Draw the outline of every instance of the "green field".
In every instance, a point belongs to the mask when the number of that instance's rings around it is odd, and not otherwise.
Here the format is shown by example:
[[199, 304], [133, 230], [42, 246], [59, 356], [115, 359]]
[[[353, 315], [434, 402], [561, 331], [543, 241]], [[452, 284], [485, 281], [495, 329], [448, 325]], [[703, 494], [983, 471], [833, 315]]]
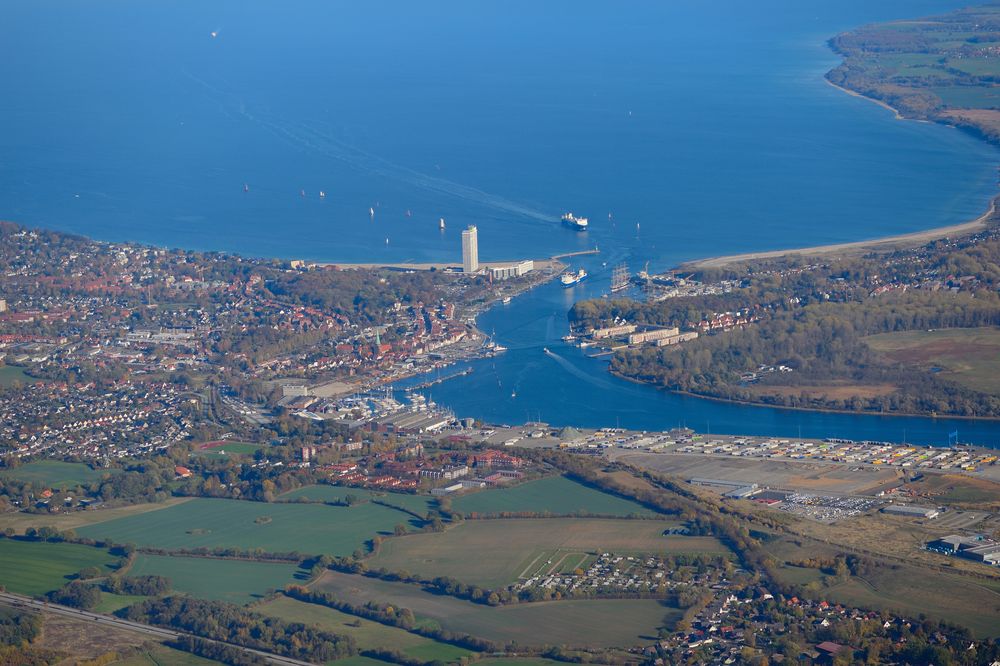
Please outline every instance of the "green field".
[[226, 601], [231, 603], [244, 604], [263, 597], [269, 590], [280, 589], [292, 583], [300, 584], [308, 578], [308, 572], [303, 571], [295, 564], [275, 563], [203, 558], [178, 557], [138, 554], [129, 572], [131, 576], [152, 575], [165, 576], [171, 580], [171, 586], [174, 591], [205, 599]]
[[522, 645], [564, 645], [601, 647], [628, 646], [655, 639], [658, 627], [665, 625], [672, 626], [682, 614], [678, 609], [668, 607], [656, 600], [597, 600], [548, 602], [492, 607], [425, 592], [416, 586], [330, 571], [324, 574], [312, 587], [354, 604], [362, 604], [373, 601], [411, 609], [420, 621], [437, 625], [446, 630], [466, 633], [497, 642], [515, 641]]
[[306, 504], [265, 503], [233, 500], [197, 498], [191, 501], [141, 515], [126, 517], [82, 528], [78, 531], [82, 536], [111, 539], [117, 542], [171, 549], [206, 547], [260, 548], [268, 552], [283, 552], [296, 551], [308, 554], [348, 555], [378, 533], [391, 533], [395, 525], [413, 520], [411, 516], [397, 510], [373, 504], [364, 504], [348, 508]]
[[[439, 660], [451, 662], [474, 653], [466, 649], [440, 642], [394, 627], [385, 625], [320, 605], [301, 602], [284, 596], [280, 596], [254, 608], [255, 612], [278, 617], [287, 621], [319, 626], [333, 633], [352, 636], [361, 651], [380, 647], [400, 651], [409, 656], [427, 661]], [[360, 626], [352, 626], [360, 620]]]
[[0, 387], [8, 387], [12, 385], [17, 381], [23, 384], [32, 383], [38, 380], [26, 374], [21, 366], [4, 365], [0, 365]]
[[506, 512], [532, 512], [556, 515], [571, 515], [579, 513], [613, 516], [627, 516], [632, 514], [650, 516], [658, 514], [637, 503], [605, 493], [560, 476], [553, 476], [525, 483], [509, 488], [481, 491], [456, 498], [452, 506], [466, 515], [475, 514], [491, 515]]
[[550, 519], [498, 519], [467, 521], [442, 533], [420, 533], [386, 540], [370, 562], [371, 566], [397, 571], [404, 570], [426, 577], [451, 576], [466, 583], [492, 588], [507, 585], [524, 576], [552, 556], [544, 554], [558, 550], [564, 553], [614, 552], [619, 553], [728, 552], [717, 540], [707, 537], [663, 537], [666, 522], [655, 520], [594, 519], [585, 518], [554, 518]]
[[77, 572], [86, 567], [94, 566], [110, 573], [120, 561], [105, 550], [83, 545], [60, 543], [34, 542], [9, 539], [0, 539], [0, 583], [10, 592], [33, 596], [41, 595], [60, 588], [72, 579]]
[[929, 371], [936, 371], [939, 377], [953, 381], [972, 389], [1000, 396], [1000, 327], [981, 327], [979, 328], [943, 329], [897, 332], [875, 335], [865, 339], [868, 345], [894, 362], [923, 368]]
[[1000, 87], [944, 86], [937, 86], [929, 89], [949, 106], [957, 108], [977, 109], [1000, 108]]
[[427, 495], [418, 495], [402, 493], [378, 492], [366, 489], [322, 484], [307, 486], [290, 491], [279, 496], [277, 501], [288, 502], [293, 502], [297, 500], [306, 500], [314, 502], [336, 502], [343, 501], [349, 494], [364, 501], [372, 499], [408, 510], [424, 516], [436, 505], [436, 499]]
[[110, 474], [111, 470], [94, 470], [82, 463], [69, 463], [58, 461], [44, 460], [26, 464], [0, 472], [0, 478], [7, 479], [14, 479], [21, 482], [30, 482], [37, 486], [57, 488], [69, 488], [81, 485], [85, 486], [101, 480], [104, 474]]
[[98, 613], [111, 614], [122, 608], [127, 607], [144, 600], [149, 597], [138, 595], [122, 595], [110, 593], [102, 591], [100, 600], [93, 610]]
[[197, 449], [192, 452], [192, 455], [208, 458], [220, 459], [251, 455], [264, 445], [247, 442], [235, 442], [227, 442], [221, 446], [204, 449]]
[[121, 517], [138, 515], [152, 511], [162, 510], [166, 507], [187, 502], [190, 498], [171, 498], [161, 503], [146, 503], [117, 507], [67, 511], [56, 514], [35, 514], [19, 512], [0, 513], [0, 528], [10, 528], [22, 535], [26, 529], [32, 527], [50, 526], [60, 530], [76, 530], [84, 526], [110, 521]]

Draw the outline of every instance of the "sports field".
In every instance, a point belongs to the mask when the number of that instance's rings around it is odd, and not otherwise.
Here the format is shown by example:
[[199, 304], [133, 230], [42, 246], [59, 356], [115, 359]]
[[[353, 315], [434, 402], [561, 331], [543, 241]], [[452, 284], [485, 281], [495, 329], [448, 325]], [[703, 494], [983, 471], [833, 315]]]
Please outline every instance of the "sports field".
[[466, 515], [475, 514], [491, 515], [506, 512], [532, 512], [556, 515], [571, 515], [579, 513], [612, 516], [627, 516], [633, 514], [653, 517], [655, 512], [637, 503], [605, 493], [560, 476], [552, 476], [518, 485], [510, 488], [484, 490], [456, 498], [452, 506]]
[[867, 344], [893, 361], [901, 364], [917, 366], [972, 389], [1000, 396], [1000, 327], [980, 327], [976, 328], [941, 329], [898, 332], [870, 336], [864, 340]]
[[85, 486], [101, 480], [104, 474], [109, 474], [111, 470], [94, 470], [82, 463], [70, 463], [48, 460], [41, 460], [0, 472], [0, 478], [9, 479], [15, 479], [22, 482], [31, 482], [37, 486], [57, 488], [68, 488], [80, 485]]
[[430, 496], [388, 492], [378, 492], [366, 489], [322, 484], [307, 486], [290, 491], [279, 496], [277, 501], [290, 502], [298, 500], [305, 500], [313, 502], [336, 502], [343, 501], [349, 494], [363, 501], [375, 500], [384, 503], [399, 507], [425, 516], [435, 505], [436, 499]]
[[130, 576], [155, 575], [165, 576], [170, 579], [172, 590], [203, 599], [218, 600], [239, 604], [244, 604], [263, 597], [269, 590], [280, 589], [292, 583], [302, 584], [308, 577], [308, 573], [293, 564], [218, 559], [162, 556], [138, 554], [129, 572]]
[[420, 533], [386, 540], [369, 564], [396, 571], [405, 570], [425, 577], [450, 576], [467, 583], [491, 588], [506, 585], [529, 575], [556, 553], [574, 557], [597, 552], [637, 553], [698, 552], [729, 552], [717, 540], [707, 537], [664, 537], [663, 532], [667, 523], [657, 520], [594, 519], [582, 518], [553, 518], [549, 519], [496, 519], [467, 521], [442, 533]]
[[94, 566], [109, 574], [119, 562], [119, 558], [110, 555], [106, 550], [88, 546], [73, 544], [24, 541], [6, 538], [0, 540], [0, 583], [9, 591], [15, 593], [36, 596], [58, 589], [68, 582], [83, 568]]
[[223, 442], [215, 442], [204, 445], [195, 449], [192, 454], [198, 456], [208, 458], [223, 459], [251, 455], [264, 445], [248, 442], [225, 441]]
[[352, 636], [361, 650], [376, 648], [399, 650], [409, 656], [427, 661], [439, 660], [449, 662], [474, 654], [469, 650], [437, 641], [397, 628], [354, 616], [322, 605], [306, 603], [283, 596], [279, 596], [254, 608], [255, 612], [279, 617], [287, 621], [319, 626], [333, 633]]
[[267, 503], [234, 500], [197, 498], [191, 501], [141, 515], [126, 517], [81, 528], [78, 534], [93, 538], [109, 538], [118, 543], [128, 543], [170, 549], [209, 547], [259, 548], [267, 552], [283, 552], [296, 551], [306, 554], [348, 555], [378, 533], [391, 533], [395, 525], [415, 521], [410, 515], [394, 509], [373, 504], [364, 504], [352, 507], [333, 507], [324, 505]]
[[546, 602], [497, 607], [491, 607], [446, 596], [427, 593], [415, 586], [329, 571], [311, 586], [354, 604], [365, 604], [368, 600], [411, 609], [419, 620], [435, 624], [446, 630], [466, 633], [498, 642], [515, 641], [522, 645], [560, 645], [605, 647], [626, 646], [655, 639], [658, 627], [674, 625], [683, 613], [654, 600], [595, 600]]

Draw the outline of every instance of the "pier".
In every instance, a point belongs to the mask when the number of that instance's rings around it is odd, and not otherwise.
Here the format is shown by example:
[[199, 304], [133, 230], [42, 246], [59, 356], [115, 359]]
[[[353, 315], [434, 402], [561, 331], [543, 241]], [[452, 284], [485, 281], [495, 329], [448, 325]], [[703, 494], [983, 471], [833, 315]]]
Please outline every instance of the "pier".
[[411, 387], [407, 390], [420, 390], [425, 389], [452, 379], [473, 373], [473, 369], [471, 367], [464, 370], [447, 375], [438, 377], [434, 379], [426, 381], [420, 384]]
[[596, 246], [593, 250], [586, 250], [561, 254], [551, 256], [551, 260], [560, 260], [566, 258], [577, 256], [592, 255], [599, 254], [600, 252]]

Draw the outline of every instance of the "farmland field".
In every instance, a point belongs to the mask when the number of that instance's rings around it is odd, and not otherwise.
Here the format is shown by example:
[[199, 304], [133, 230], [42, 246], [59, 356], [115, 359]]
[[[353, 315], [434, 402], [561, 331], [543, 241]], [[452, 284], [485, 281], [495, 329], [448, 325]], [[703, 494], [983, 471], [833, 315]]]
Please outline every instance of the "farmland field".
[[108, 474], [111, 470], [94, 470], [82, 463], [70, 463], [48, 460], [41, 460], [0, 472], [0, 478], [9, 479], [15, 479], [22, 482], [30, 482], [38, 486], [58, 488], [68, 488], [80, 485], [88, 485], [96, 481], [100, 481], [104, 474]]
[[[381, 647], [400, 651], [412, 657], [428, 661], [439, 659], [443, 661], [456, 661], [462, 657], [473, 654], [470, 650], [440, 642], [394, 627], [385, 625], [320, 605], [302, 602], [283, 596], [278, 597], [252, 609], [257, 613], [279, 617], [287, 621], [315, 625], [337, 634], [352, 636], [361, 650]], [[360, 626], [353, 626], [358, 621]]]
[[86, 567], [94, 566], [109, 574], [120, 561], [105, 550], [89, 546], [61, 543], [34, 542], [0, 538], [0, 583], [11, 592], [33, 596], [40, 595], [59, 588], [66, 584], [77, 572]]
[[264, 596], [269, 590], [282, 588], [289, 584], [304, 582], [309, 575], [294, 564], [203, 558], [163, 556], [138, 554], [129, 572], [131, 576], [158, 575], [170, 578], [172, 590], [198, 598], [244, 604]]
[[329, 571], [310, 587], [354, 604], [363, 604], [371, 600], [411, 609], [419, 621], [435, 624], [446, 630], [466, 633], [493, 641], [516, 641], [522, 645], [567, 645], [604, 647], [632, 645], [655, 637], [658, 626], [672, 626], [681, 615], [680, 611], [653, 600], [598, 600], [545, 602], [498, 607], [492, 607], [425, 592], [415, 586]]
[[496, 587], [512, 583], [541, 561], [543, 554], [558, 550], [562, 553], [616, 552], [621, 553], [728, 552], [717, 540], [707, 537], [666, 537], [662, 535], [666, 522], [655, 520], [556, 518], [552, 519], [498, 519], [467, 521], [442, 533], [423, 533], [385, 540], [377, 555], [370, 560], [371, 565], [397, 571], [406, 570], [426, 577], [451, 576], [469, 584]]
[[614, 516], [627, 516], [631, 514], [654, 516], [655, 512], [637, 503], [608, 494], [560, 476], [554, 476], [525, 483], [509, 488], [481, 491], [456, 498], [453, 502], [453, 507], [465, 514], [496, 514], [504, 512], [532, 512], [565, 515], [580, 513]]
[[893, 361], [906, 365], [913, 365], [938, 373], [939, 377], [948, 379], [972, 389], [1000, 396], [1000, 328], [992, 327], [924, 330], [881, 334], [865, 338], [867, 344]]
[[391, 533], [395, 525], [410, 522], [412, 517], [397, 510], [373, 504], [365, 504], [349, 508], [302, 504], [265, 503], [234, 500], [197, 498], [188, 502], [139, 516], [131, 516], [79, 529], [80, 535], [95, 538], [109, 538], [117, 542], [171, 549], [206, 547], [258, 548], [271, 552], [297, 551], [310, 554], [348, 555], [378, 533]]
[[432, 496], [387, 492], [377, 492], [366, 489], [322, 484], [307, 486], [290, 491], [279, 496], [277, 501], [288, 502], [293, 502], [297, 500], [306, 500], [314, 502], [335, 502], [344, 500], [348, 495], [352, 495], [364, 501], [372, 499], [418, 513], [425, 516], [433, 507], [436, 500]]
[[77, 510], [57, 514], [43, 515], [18, 512], [14, 513], [0, 513], [0, 528], [10, 527], [18, 533], [24, 533], [25, 529], [32, 527], [51, 526], [60, 530], [77, 529], [81, 527], [109, 521], [127, 516], [134, 516], [162, 509], [189, 501], [189, 498], [171, 498], [161, 503], [147, 503], [131, 505], [121, 507]]

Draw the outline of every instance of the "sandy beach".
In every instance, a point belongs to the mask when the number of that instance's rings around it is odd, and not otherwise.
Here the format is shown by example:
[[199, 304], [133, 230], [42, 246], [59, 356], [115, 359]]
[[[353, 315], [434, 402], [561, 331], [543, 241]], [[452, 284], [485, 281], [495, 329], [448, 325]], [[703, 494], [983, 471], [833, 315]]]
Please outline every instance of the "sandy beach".
[[792, 249], [788, 249], [714, 257], [685, 263], [682, 267], [688, 269], [718, 268], [733, 264], [763, 259], [771, 259], [792, 255], [815, 256], [827, 256], [834, 255], [843, 256], [858, 255], [873, 252], [887, 252], [905, 248], [919, 246], [938, 239], [969, 235], [985, 229], [997, 211], [995, 198], [986, 212], [977, 218], [968, 222], [916, 232], [870, 240]]

